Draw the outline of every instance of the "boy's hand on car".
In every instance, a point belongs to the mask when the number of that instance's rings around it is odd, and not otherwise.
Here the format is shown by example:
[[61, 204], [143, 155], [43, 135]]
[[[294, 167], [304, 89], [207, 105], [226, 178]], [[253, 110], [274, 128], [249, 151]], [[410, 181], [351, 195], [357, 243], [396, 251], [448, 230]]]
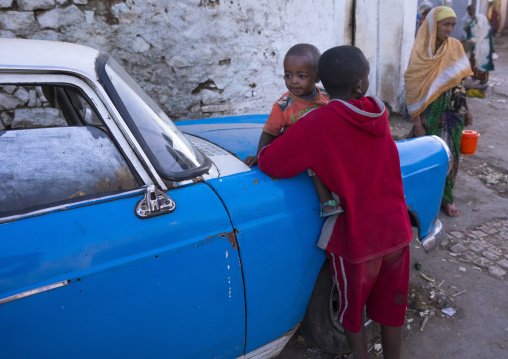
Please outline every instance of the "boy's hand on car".
[[250, 167], [251, 167], [256, 164], [258, 159], [258, 155], [253, 155], [255, 156], [247, 156], [245, 160], [244, 159], [244, 163]]

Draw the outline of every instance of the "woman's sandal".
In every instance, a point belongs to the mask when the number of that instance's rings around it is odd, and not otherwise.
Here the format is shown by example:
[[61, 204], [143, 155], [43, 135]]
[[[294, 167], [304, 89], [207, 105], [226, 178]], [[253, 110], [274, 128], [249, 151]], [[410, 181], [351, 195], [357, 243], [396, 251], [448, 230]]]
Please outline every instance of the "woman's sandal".
[[[322, 204], [321, 203], [320, 212], [320, 217], [325, 217], [344, 212], [344, 211], [340, 206], [340, 205], [337, 201], [333, 200], [330, 200], [326, 202]], [[329, 206], [337, 208], [334, 211], [328, 212], [323, 211], [323, 209], [325, 206]]]
[[451, 217], [457, 217], [459, 214], [460, 213], [458, 209], [456, 209], [453, 203], [447, 203], [447, 204], [443, 206], [443, 208], [446, 214]]

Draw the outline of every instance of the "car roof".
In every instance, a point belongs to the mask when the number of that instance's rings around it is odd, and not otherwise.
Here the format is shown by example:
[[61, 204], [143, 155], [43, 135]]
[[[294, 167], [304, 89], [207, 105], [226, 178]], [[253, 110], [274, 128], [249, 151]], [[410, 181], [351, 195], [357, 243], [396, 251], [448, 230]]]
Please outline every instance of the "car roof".
[[61, 72], [61, 71], [78, 73], [94, 80], [97, 79], [95, 68], [95, 59], [99, 56], [100, 51], [86, 46], [70, 43], [39, 40], [0, 38], [0, 72], [9, 72], [18, 69], [47, 72]]

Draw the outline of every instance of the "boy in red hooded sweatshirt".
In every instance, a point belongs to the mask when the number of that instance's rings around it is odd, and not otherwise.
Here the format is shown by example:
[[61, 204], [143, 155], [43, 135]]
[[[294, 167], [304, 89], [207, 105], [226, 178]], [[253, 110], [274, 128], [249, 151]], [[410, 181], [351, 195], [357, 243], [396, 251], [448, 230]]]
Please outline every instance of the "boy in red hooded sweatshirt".
[[293, 125], [291, 130], [264, 148], [259, 155], [258, 166], [265, 173], [282, 178], [292, 177], [310, 168], [333, 193], [340, 197], [345, 212], [340, 216], [335, 215], [329, 218], [325, 224], [318, 245], [326, 250], [338, 292], [339, 313], [338, 319], [342, 324], [355, 358], [367, 358], [366, 336], [362, 321], [362, 311], [365, 305], [369, 317], [382, 325], [382, 343], [385, 358], [399, 358], [407, 300], [409, 277], [409, 244], [413, 238], [404, 196], [398, 151], [390, 133], [387, 114], [384, 104], [376, 97], [365, 97], [369, 84], [368, 76], [370, 69], [368, 61], [360, 49], [353, 46], [339, 46], [328, 50], [322, 54], [319, 63], [319, 71], [322, 82], [331, 99], [327, 105], [309, 112]]

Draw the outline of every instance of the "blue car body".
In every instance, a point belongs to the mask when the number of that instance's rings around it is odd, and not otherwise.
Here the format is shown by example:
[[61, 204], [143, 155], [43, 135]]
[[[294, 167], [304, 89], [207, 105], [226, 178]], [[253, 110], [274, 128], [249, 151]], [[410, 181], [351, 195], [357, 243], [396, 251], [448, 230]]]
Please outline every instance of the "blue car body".
[[[136, 120], [120, 91], [114, 92], [108, 86], [116, 85], [114, 76], [101, 76], [101, 53], [75, 45], [23, 40], [0, 40], [0, 47], [7, 49], [0, 57], [0, 85], [49, 84], [63, 89], [77, 88], [101, 122], [97, 128], [108, 134], [108, 140], [100, 139], [102, 151], [109, 145], [127, 163], [130, 185], [92, 194], [66, 195], [56, 201], [11, 210], [12, 203], [26, 191], [32, 191], [49, 165], [52, 174], [38, 196], [44, 196], [50, 187], [65, 188], [73, 179], [84, 180], [98, 171], [96, 163], [92, 172], [87, 172], [87, 150], [80, 154], [70, 176], [60, 161], [67, 158], [58, 141], [48, 141], [47, 151], [30, 156], [27, 143], [11, 143], [29, 130], [42, 143], [41, 133], [68, 139], [70, 146], [75, 143], [67, 125], [62, 131], [34, 129], [0, 131], [0, 148], [19, 148], [23, 164], [18, 170], [14, 162], [0, 165], [0, 256], [0, 356], [6, 358], [53, 357], [94, 358], [128, 357], [195, 358], [269, 358], [280, 351], [304, 316], [316, 279], [325, 259], [324, 252], [316, 246], [323, 220], [319, 215], [319, 202], [308, 175], [304, 173], [290, 179], [273, 178], [254, 168], [248, 169], [241, 160], [255, 152], [266, 114], [178, 122], [177, 126], [193, 144], [202, 143], [202, 151], [196, 151], [196, 168], [174, 175], [150, 156], [161, 158], [158, 151], [146, 148], [147, 137], [142, 137], [144, 129]], [[409, 211], [427, 251], [438, 245], [442, 234], [437, 216], [449, 160], [446, 146], [435, 137], [398, 142], [406, 199]], [[91, 141], [99, 139], [90, 128], [96, 124], [85, 121], [77, 132]], [[38, 170], [29, 171], [31, 163], [51, 158]], [[108, 186], [121, 180], [93, 181]], [[216, 153], [228, 160], [228, 166], [221, 165]], [[38, 59], [33, 54], [46, 52], [48, 58]], [[178, 148], [175, 157], [193, 148]], [[17, 185], [25, 178], [23, 190]], [[17, 193], [13, 198], [6, 195], [12, 191]]]
[[[448, 167], [444, 164], [450, 159], [447, 146], [437, 136], [395, 142], [399, 152], [403, 182], [408, 210], [414, 224], [418, 229], [418, 238], [424, 242], [424, 248], [428, 251], [435, 249], [440, 240], [433, 237], [435, 233], [442, 226], [437, 218], [442, 195], [443, 187], [442, 179], [447, 175]], [[253, 115], [200, 120], [180, 121], [176, 124], [185, 132], [204, 138], [220, 145], [243, 160], [248, 156], [256, 152], [260, 133], [268, 115]]]

